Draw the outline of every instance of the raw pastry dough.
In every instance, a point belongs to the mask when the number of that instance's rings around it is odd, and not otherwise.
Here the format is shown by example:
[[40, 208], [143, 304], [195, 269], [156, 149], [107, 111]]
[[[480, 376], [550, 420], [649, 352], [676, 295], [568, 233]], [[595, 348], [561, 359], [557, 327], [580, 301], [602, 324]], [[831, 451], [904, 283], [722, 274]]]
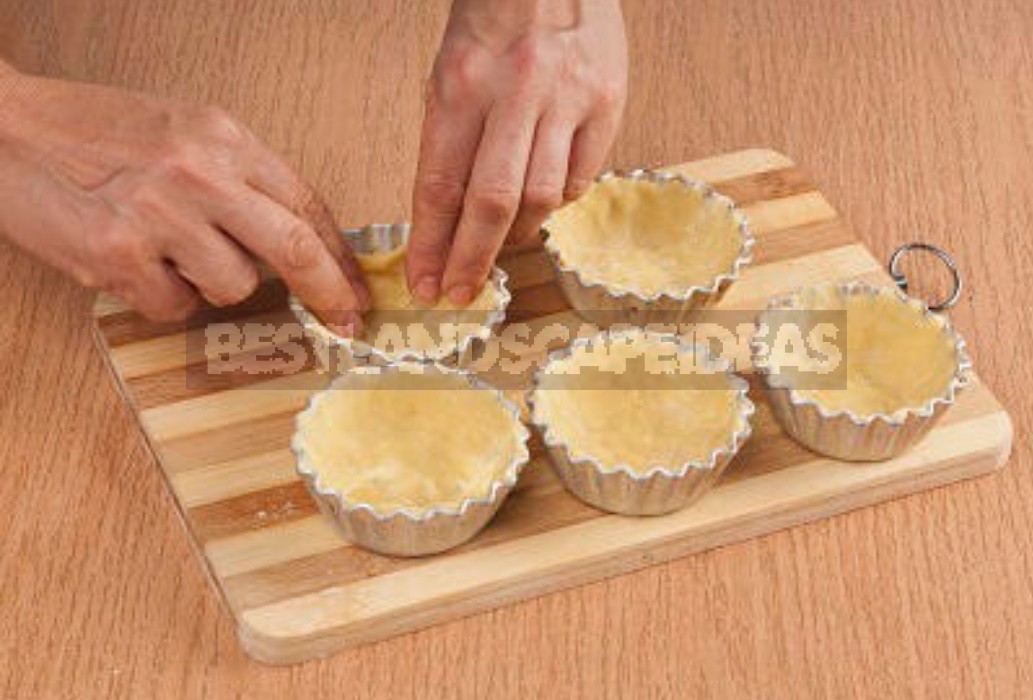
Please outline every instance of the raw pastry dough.
[[744, 243], [738, 222], [729, 209], [718, 199], [705, 197], [701, 191], [688, 188], [677, 182], [661, 183], [613, 178], [593, 184], [583, 196], [557, 211], [547, 224], [550, 240], [565, 266], [576, 269], [585, 281], [601, 283], [616, 289], [634, 291], [647, 296], [662, 293], [681, 294], [694, 286], [709, 286], [718, 275], [731, 271]]
[[339, 490], [348, 503], [369, 505], [383, 513], [404, 509], [416, 515], [434, 507], [457, 508], [464, 499], [489, 497], [493, 482], [505, 478], [508, 467], [524, 451], [523, 430], [518, 419], [501, 403], [493, 390], [471, 388], [461, 376], [425, 370], [408, 362], [393, 370], [357, 370], [344, 377], [327, 395], [299, 418], [299, 436], [323, 487]]
[[421, 306], [409, 291], [404, 272], [406, 248], [403, 246], [389, 252], [357, 254], [357, 260], [365, 276], [371, 296], [371, 310], [365, 315], [362, 339], [389, 355], [397, 355], [408, 349], [424, 354], [437, 355], [453, 351], [465, 337], [476, 334], [487, 323], [490, 313], [497, 308], [499, 302], [497, 290], [490, 280], [467, 308], [458, 307], [443, 296], [434, 307]]
[[690, 462], [706, 463], [714, 450], [732, 445], [733, 435], [747, 426], [740, 395], [725, 372], [708, 369], [693, 352], [680, 352], [677, 342], [644, 334], [611, 337], [611, 342], [574, 346], [570, 356], [551, 362], [540, 376], [533, 398], [536, 423], [547, 425], [551, 436], [564, 444], [573, 459], [593, 457], [609, 470], [622, 465], [639, 474], [661, 465], [673, 471]]
[[[829, 412], [848, 411], [862, 419], [878, 413], [892, 416], [911, 409], [918, 409], [937, 397], [945, 395], [958, 367], [957, 345], [940, 317], [926, 315], [916, 306], [901, 299], [893, 289], [883, 287], [874, 294], [845, 294], [837, 285], [824, 285], [802, 291], [799, 295], [799, 307], [809, 311], [846, 311], [846, 346], [844, 351], [840, 338], [835, 341], [846, 364], [845, 388], [840, 377], [837, 386], [820, 387], [816, 385], [794, 389], [798, 398], [814, 401]], [[776, 343], [772, 346], [771, 365], [773, 373], [783, 367], [807, 369], [815, 366], [815, 359], [803, 348], [796, 346], [781, 347]]]

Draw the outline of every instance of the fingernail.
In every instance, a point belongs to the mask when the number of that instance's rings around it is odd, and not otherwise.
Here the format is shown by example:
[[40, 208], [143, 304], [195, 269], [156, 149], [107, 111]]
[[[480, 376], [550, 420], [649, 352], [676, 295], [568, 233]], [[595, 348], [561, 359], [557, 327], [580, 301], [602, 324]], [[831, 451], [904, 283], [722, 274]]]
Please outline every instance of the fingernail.
[[333, 332], [342, 337], [346, 337], [351, 338], [356, 337], [361, 333], [362, 327], [362, 321], [360, 316], [353, 312], [347, 312], [339, 322], [327, 324]]
[[473, 286], [465, 285], [458, 285], [451, 288], [448, 293], [449, 298], [454, 304], [461, 305], [467, 305], [472, 301], [475, 295], [476, 291]]
[[415, 287], [414, 292], [416, 296], [420, 301], [430, 304], [436, 302], [440, 294], [439, 282], [434, 277], [425, 277], [418, 281]]

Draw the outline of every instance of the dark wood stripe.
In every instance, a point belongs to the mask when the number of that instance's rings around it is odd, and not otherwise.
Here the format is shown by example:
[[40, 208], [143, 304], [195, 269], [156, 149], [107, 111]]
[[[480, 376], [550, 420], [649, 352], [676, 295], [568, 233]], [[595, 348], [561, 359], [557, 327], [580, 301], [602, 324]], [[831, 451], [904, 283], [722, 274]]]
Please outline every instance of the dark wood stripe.
[[[251, 608], [305, 595], [333, 585], [345, 585], [356, 580], [395, 572], [419, 566], [421, 561], [376, 554], [357, 547], [344, 545], [340, 548], [227, 578], [223, 582], [224, 591], [239, 609]], [[570, 496], [556, 477], [541, 480], [533, 487], [520, 490], [511, 495], [488, 528], [470, 542], [452, 551], [471, 551], [544, 532], [558, 530], [605, 515]], [[723, 479], [726, 484], [773, 473], [821, 457], [784, 438], [780, 440], [752, 440], [729, 466]], [[979, 399], [944, 415], [943, 425], [960, 422], [993, 412], [997, 407], [990, 392], [981, 389]], [[542, 458], [533, 466], [537, 469], [546, 469]], [[857, 465], [857, 469], [864, 469], [866, 465]]]
[[[315, 592], [328, 585], [343, 585], [359, 579], [403, 570], [420, 565], [418, 560], [391, 558], [346, 545], [340, 548], [230, 577], [223, 582], [233, 601], [245, 609]], [[514, 491], [487, 529], [455, 552], [471, 551], [588, 521], [604, 514], [570, 495], [555, 476], [550, 474], [533, 487]], [[756, 441], [752, 454], [739, 455], [728, 468], [729, 482], [780, 470], [816, 458], [809, 451], [793, 444], [794, 449], [786, 450], [784, 441]], [[543, 458], [533, 465], [538, 469], [548, 469]]]
[[[341, 585], [373, 575], [382, 575], [419, 565], [419, 560], [378, 555], [356, 547], [346, 547], [227, 578], [223, 584], [229, 598], [242, 609], [301, 595], [331, 585]], [[511, 494], [489, 526], [473, 540], [451, 551], [455, 553], [471, 552], [505, 542], [592, 520], [606, 514], [583, 503], [568, 493], [541, 459], [532, 466], [547, 476], [531, 488], [524, 487]]]
[[[236, 604], [246, 609], [306, 594], [330, 585], [343, 585], [369, 576], [386, 574], [419, 565], [419, 560], [381, 556], [344, 544], [341, 548], [230, 577], [224, 583]], [[473, 541], [454, 551], [471, 551], [531, 535], [572, 525], [599, 517], [602, 513], [584, 504], [565, 491], [559, 481], [549, 470], [546, 459], [537, 457], [522, 477], [521, 484], [508, 499], [491, 525]], [[731, 464], [723, 477], [723, 483], [731, 483], [764, 475], [820, 458], [782, 433], [767, 405], [764, 393], [753, 392], [752, 397], [759, 407], [754, 422], [755, 435]], [[998, 410], [990, 392], [979, 386], [969, 401], [961, 403], [944, 416], [941, 426], [959, 423]], [[750, 383], [758, 386], [759, 379]]]
[[295, 410], [267, 416], [221, 428], [194, 433], [178, 438], [166, 440], [156, 445], [164, 469], [173, 473], [284, 449], [289, 443], [294, 430]]
[[[225, 363], [209, 363], [204, 357], [203, 351], [189, 353], [194, 360], [185, 368], [175, 368], [131, 379], [127, 383], [141, 410], [198, 397], [226, 390], [243, 388], [279, 377], [317, 370], [320, 366], [317, 357], [306, 340], [299, 338], [293, 341], [297, 345], [269, 345], [231, 356]], [[286, 365], [289, 369], [274, 369]]]
[[794, 259], [803, 256], [816, 254], [857, 243], [857, 239], [839, 218], [811, 223], [759, 235], [757, 244], [754, 249], [753, 266], [765, 265]]
[[516, 290], [513, 294], [513, 299], [507, 311], [507, 323], [521, 323], [528, 322], [541, 317], [571, 310], [557, 282], [550, 282]]
[[285, 524], [318, 513], [318, 508], [300, 479], [295, 482], [253, 492], [240, 496], [190, 509], [189, 516], [195, 537], [202, 543], [251, 531]]
[[[279, 525], [315, 514], [319, 511], [300, 478], [289, 483], [240, 495], [189, 509], [189, 515], [195, 536], [202, 543]], [[522, 475], [514, 494], [538, 486], [543, 475], [536, 470], [527, 469]], [[544, 452], [539, 442], [534, 438], [529, 445], [532, 462], [543, 458]], [[550, 473], [546, 475], [551, 481], [554, 477]]]
[[717, 191], [727, 196], [741, 206], [752, 204], [761, 201], [774, 200], [807, 193], [817, 189], [814, 183], [806, 172], [796, 166], [782, 169], [748, 175], [741, 177], [712, 184]]
[[[300, 481], [257, 491], [190, 509], [189, 514], [195, 528], [195, 534], [202, 543], [272, 526], [314, 514], [317, 510]], [[796, 445], [784, 437], [780, 440], [760, 440], [749, 443], [758, 445], [759, 462], [751, 459], [751, 464], [766, 464], [768, 469], [777, 469], [801, 461], [800, 453], [807, 455], [802, 447], [798, 453], [787, 449], [785, 444]], [[758, 413], [753, 422], [756, 435], [780, 436], [781, 431], [767, 407], [763, 392], [755, 390], [753, 396], [758, 405]], [[534, 469], [524, 473], [514, 496], [526, 489], [535, 490], [540, 484], [542, 475], [533, 476]], [[536, 436], [529, 445], [533, 462], [545, 456], [544, 449]], [[759, 384], [755, 377], [750, 383]], [[289, 430], [293, 433], [293, 420]]]

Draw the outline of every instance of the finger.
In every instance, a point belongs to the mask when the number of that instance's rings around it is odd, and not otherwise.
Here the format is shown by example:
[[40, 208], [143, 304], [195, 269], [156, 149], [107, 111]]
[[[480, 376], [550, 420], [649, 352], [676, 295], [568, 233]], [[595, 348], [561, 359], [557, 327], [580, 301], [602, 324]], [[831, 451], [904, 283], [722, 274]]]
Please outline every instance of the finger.
[[242, 302], [252, 295], [259, 285], [260, 275], [253, 259], [237, 242], [223, 232], [210, 226], [201, 226], [187, 231], [181, 231], [175, 238], [176, 243], [168, 250], [167, 256], [181, 277], [194, 286], [208, 302], [217, 307], [231, 306]]
[[507, 244], [518, 245], [526, 243], [538, 235], [541, 226], [548, 214], [563, 203], [563, 196], [568, 170], [574, 126], [573, 122], [547, 114], [541, 120], [536, 131], [524, 187], [520, 210], [507, 239]]
[[177, 274], [165, 261], [155, 259], [138, 268], [134, 273], [133, 280], [127, 285], [116, 289], [115, 293], [123, 298], [127, 303], [149, 319], [158, 322], [172, 322], [186, 320], [200, 305], [200, 297], [194, 288]]
[[488, 117], [464, 199], [462, 212], [442, 279], [442, 285], [453, 303], [464, 305], [472, 301], [483, 284], [514, 220], [519, 205], [537, 118], [524, 104], [498, 105]]
[[425, 303], [434, 303], [438, 298], [452, 240], [461, 215], [466, 188], [483, 130], [483, 111], [471, 108], [448, 111], [431, 98], [428, 103], [422, 131], [420, 153], [413, 195], [413, 225], [409, 240], [406, 264], [408, 283], [414, 294]]
[[333, 215], [323, 199], [288, 166], [282, 159], [255, 139], [250, 148], [247, 182], [259, 192], [266, 195], [309, 223], [338, 263], [349, 280], [360, 301], [360, 309], [369, 309], [370, 297], [362, 273], [355, 259], [352, 249], [345, 241]]
[[569, 169], [563, 197], [568, 201], [575, 199], [586, 191], [603, 166], [617, 130], [618, 123], [616, 119], [605, 117], [599, 117], [588, 121], [577, 130], [572, 141]]
[[250, 188], [243, 187], [214, 205], [215, 223], [247, 250], [268, 263], [303, 302], [336, 331], [345, 335], [354, 335], [361, 330], [360, 303], [358, 295], [343, 271], [311, 225], [280, 204]]

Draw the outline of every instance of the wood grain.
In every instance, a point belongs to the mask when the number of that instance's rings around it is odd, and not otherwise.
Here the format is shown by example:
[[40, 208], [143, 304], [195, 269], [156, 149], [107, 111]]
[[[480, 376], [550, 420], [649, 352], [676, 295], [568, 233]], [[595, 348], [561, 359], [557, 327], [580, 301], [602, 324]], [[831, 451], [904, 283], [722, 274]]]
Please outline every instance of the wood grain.
[[[1033, 507], [1028, 436], [1033, 420], [1033, 365], [1029, 357], [1033, 210], [1026, 184], [1033, 180], [1033, 98], [1021, 76], [1033, 74], [1033, 7], [1020, 0], [873, 0], [867, 3], [651, 0], [626, 4], [634, 74], [627, 118], [611, 160], [621, 167], [672, 162], [758, 144], [771, 144], [809, 166], [828, 197], [880, 258], [904, 240], [920, 237], [943, 244], [957, 256], [971, 284], [953, 317], [968, 339], [981, 375], [1013, 412], [1018, 438], [1012, 465], [1000, 475], [893, 502], [500, 610], [288, 670], [264, 668], [247, 660], [204, 582], [147, 452], [90, 342], [89, 296], [14, 250], [0, 248], [1, 307], [0, 494], [6, 522], [0, 552], [0, 598], [7, 622], [0, 634], [0, 697], [110, 697], [507, 697], [1022, 697], [1033, 680], [1027, 661], [1033, 656]], [[218, 103], [234, 111], [326, 192], [344, 222], [403, 219], [418, 134], [419, 97], [444, 17], [444, 3], [275, 2], [0, 0], [0, 51], [28, 69]]]
[[[776, 424], [760, 381], [754, 381], [754, 437], [736, 458], [728, 476], [698, 504], [665, 518], [631, 519], [607, 515], [578, 502], [558, 483], [539, 444], [501, 514], [476, 539], [453, 551], [421, 560], [380, 557], [352, 546], [318, 510], [298, 477], [289, 477], [294, 416], [328, 380], [306, 362], [274, 365], [254, 359], [313, 353], [296, 322], [284, 317], [275, 336], [238, 343], [231, 361], [252, 360], [228, 385], [217, 364], [209, 364], [201, 328], [186, 330], [146, 321], [103, 294], [94, 306], [98, 343], [127, 402], [138, 417], [216, 586], [233, 616], [246, 651], [259, 660], [281, 664], [307, 660], [518, 601], [968, 477], [990, 473], [1001, 466], [1012, 448], [1012, 422], [991, 393], [977, 380], [921, 445], [895, 460], [863, 467], [819, 458], [790, 439]], [[774, 150], [751, 149], [671, 168], [705, 181], [742, 202], [755, 224], [756, 258], [710, 313], [750, 311], [738, 317], [712, 315], [709, 320], [730, 329], [752, 321], [767, 299], [810, 284], [864, 278], [888, 285], [889, 278], [867, 249], [857, 242], [804, 172]], [[533, 374], [550, 348], [535, 340], [530, 328], [575, 331], [583, 325], [566, 304], [541, 248], [503, 253], [498, 262], [507, 271], [512, 311], [527, 342], [504, 344], [515, 324], [504, 324], [474, 367], [522, 404]], [[247, 304], [219, 312], [237, 335], [257, 320], [268, 322], [271, 312]], [[747, 348], [740, 343], [721, 352], [748, 376], [752, 375]], [[264, 441], [250, 439], [256, 424], [263, 425]]]

